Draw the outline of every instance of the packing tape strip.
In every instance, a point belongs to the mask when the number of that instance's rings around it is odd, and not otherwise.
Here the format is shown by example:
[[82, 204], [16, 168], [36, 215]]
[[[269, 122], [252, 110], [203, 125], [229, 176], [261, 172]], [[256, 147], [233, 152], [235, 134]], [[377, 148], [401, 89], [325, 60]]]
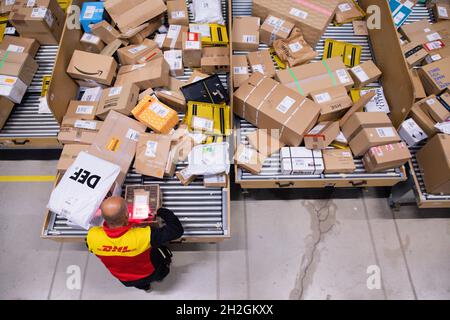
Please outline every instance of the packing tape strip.
[[328, 64], [326, 61], [327, 60], [322, 60], [322, 64], [324, 65], [326, 69], [328, 74], [332, 80], [333, 84], [333, 86], [337, 86], [337, 82], [335, 77]]
[[282, 126], [281, 130], [280, 131], [280, 139], [282, 136], [285, 128], [288, 123], [301, 107], [306, 103], [307, 100], [306, 97], [294, 111], [285, 121]]
[[264, 76], [254, 87], [249, 93], [245, 99], [244, 98], [243, 105], [243, 117], [245, 120], [246, 109], [246, 105], [247, 101], [251, 95], [256, 89], [259, 85], [266, 77]]
[[3, 58], [1, 59], [0, 64], [0, 71], [4, 66], [5, 62], [9, 55], [10, 50], [9, 52], [8, 49], [5, 53]]
[[302, 96], [304, 96], [304, 92], [300, 85], [299, 81], [290, 67], [289, 66], [288, 70], [291, 76], [294, 80], [295, 86], [296, 84], [297, 89]]
[[265, 99], [262, 99], [260, 103], [256, 109], [255, 125], [258, 126], [259, 115], [259, 111], [263, 104], [269, 97], [273, 92], [280, 84], [281, 83], [277, 83], [268, 93], [264, 98]]

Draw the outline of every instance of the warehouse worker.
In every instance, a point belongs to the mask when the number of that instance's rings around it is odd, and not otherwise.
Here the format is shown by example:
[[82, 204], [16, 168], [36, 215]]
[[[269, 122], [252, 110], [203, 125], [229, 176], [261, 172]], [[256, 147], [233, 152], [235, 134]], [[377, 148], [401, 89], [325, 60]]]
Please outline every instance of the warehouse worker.
[[102, 203], [101, 208], [102, 216], [105, 221], [102, 227], [93, 227], [89, 230], [86, 241], [89, 250], [99, 258], [110, 272], [126, 286], [149, 291], [151, 282], [163, 280], [168, 273], [172, 255], [170, 250], [163, 245], [168, 242], [180, 238], [184, 231], [179, 219], [169, 209], [159, 208], [156, 214], [164, 220], [165, 224], [162, 228], [154, 228], [149, 226], [141, 227], [130, 225], [128, 221], [128, 211], [126, 201], [120, 197], [110, 197]]

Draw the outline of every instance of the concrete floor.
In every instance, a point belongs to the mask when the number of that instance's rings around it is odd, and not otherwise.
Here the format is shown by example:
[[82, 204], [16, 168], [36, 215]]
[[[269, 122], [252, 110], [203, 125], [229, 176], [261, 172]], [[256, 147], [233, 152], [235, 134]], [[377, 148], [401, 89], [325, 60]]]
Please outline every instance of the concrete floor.
[[[39, 238], [46, 204], [52, 187], [51, 183], [0, 183], [0, 213], [2, 222], [0, 226], [1, 257], [0, 262], [0, 298], [5, 299], [450, 299], [450, 210], [419, 210], [414, 207], [404, 207], [394, 214], [388, 206], [384, 193], [377, 190], [337, 190], [326, 194], [305, 190], [273, 192], [260, 190], [247, 195], [237, 194], [232, 204], [232, 239], [223, 243], [174, 246], [175, 253], [171, 274], [150, 293], [124, 287], [112, 277], [95, 256], [89, 255], [83, 244], [57, 243]], [[0, 175], [54, 175], [56, 161], [0, 161]], [[81, 276], [77, 287], [76, 275]]]

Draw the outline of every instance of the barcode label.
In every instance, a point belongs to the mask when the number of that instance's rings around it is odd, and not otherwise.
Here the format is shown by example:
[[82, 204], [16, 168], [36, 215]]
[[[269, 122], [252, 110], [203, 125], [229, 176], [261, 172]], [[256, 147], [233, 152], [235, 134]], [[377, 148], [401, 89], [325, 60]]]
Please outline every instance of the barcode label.
[[160, 104], [155, 102], [150, 106], [150, 110], [151, 110], [157, 115], [162, 118], [164, 118], [168, 116], [169, 110], [164, 106]]
[[191, 32], [200, 33], [202, 37], [211, 37], [210, 26], [207, 24], [190, 24], [189, 27], [189, 31]]
[[399, 25], [404, 18], [405, 18], [405, 14], [403, 12], [399, 12], [395, 15], [394, 19], [394, 23], [397, 25]]
[[91, 105], [85, 106], [80, 106], [82, 105], [78, 106], [75, 112], [77, 114], [92, 114], [94, 108], [95, 107]]
[[186, 16], [185, 12], [183, 11], [174, 11], [170, 13], [172, 14], [171, 15], [172, 19], [178, 19], [185, 18]]
[[120, 87], [114, 87], [110, 88], [109, 95], [108, 93], [109, 98], [111, 96], [119, 95], [120, 94], [122, 90], [122, 86], [118, 86]]
[[363, 69], [361, 66], [357, 66], [351, 69], [353, 72], [361, 82], [365, 82], [369, 80], [369, 78], [367, 74]]
[[145, 66], [145, 64], [135, 64], [137, 65], [133, 65], [131, 69], [131, 71], [133, 71], [141, 68]]
[[441, 6], [437, 6], [437, 8], [439, 16], [448, 18], [448, 13], [446, 8]]
[[181, 26], [179, 25], [170, 25], [169, 28], [167, 35], [167, 38], [170, 39], [174, 39], [178, 38], [179, 33], [181, 29]]
[[195, 50], [199, 50], [200, 48], [200, 41], [186, 41], [185, 44], [185, 49]]
[[97, 123], [94, 121], [76, 120], [73, 127], [83, 129], [94, 130], [96, 129]]
[[99, 37], [96, 36], [92, 34], [86, 33], [82, 36], [81, 40], [83, 40], [83, 41], [95, 44], [100, 41]]
[[159, 48], [161, 48], [163, 44], [166, 37], [166, 34], [157, 34], [154, 39], [154, 40], [157, 44]]
[[442, 58], [442, 56], [438, 54], [437, 54], [430, 56], [430, 57], [433, 62], [436, 61], [441, 60]]
[[342, 3], [344, 4], [340, 4], [338, 7], [341, 12], [346, 12], [351, 10], [352, 8], [352, 6], [351, 5], [347, 3]]
[[340, 82], [343, 84], [348, 83], [350, 82], [350, 78], [346, 70], [344, 69], [339, 69], [335, 71], [338, 77]]
[[146, 145], [145, 156], [148, 157], [155, 158], [156, 156], [158, 144], [156, 141], [147, 141]]
[[286, 96], [280, 103], [277, 107], [276, 109], [280, 112], [284, 114], [288, 112], [290, 108], [294, 105], [295, 101], [295, 100], [288, 96]]
[[262, 65], [260, 64], [256, 64], [258, 65], [253, 65], [252, 68], [253, 72], [259, 72], [263, 74], [264, 74], [264, 69]]
[[6, 6], [9, 6], [15, 4], [15, 0], [6, 0], [5, 2]]
[[376, 130], [378, 134], [378, 136], [382, 138], [395, 137], [395, 134], [393, 128], [376, 128]]
[[15, 27], [6, 27], [4, 34], [7, 35], [13, 35], [17, 32], [16, 31]]
[[241, 163], [252, 164], [255, 153], [256, 152], [252, 149], [246, 147], [244, 148], [243, 148], [241, 153], [239, 154], [238, 161], [239, 162]]
[[243, 35], [242, 38], [243, 38], [243, 42], [248, 43], [255, 43], [257, 42], [257, 38], [256, 35]]
[[92, 19], [94, 15], [96, 8], [95, 6], [87, 6], [85, 12], [83, 16], [84, 19]]
[[403, 5], [408, 8], [411, 9], [412, 9], [415, 4], [414, 2], [408, 0], [404, 2]]
[[434, 32], [436, 33], [433, 33], [429, 35], [427, 35], [427, 37], [428, 41], [432, 41], [441, 40], [442, 38], [438, 32]]
[[135, 54], [146, 49], [148, 47], [145, 45], [141, 45], [137, 46], [128, 50], [130, 53]]
[[248, 74], [248, 69], [247, 67], [239, 66], [237, 67], [233, 67], [233, 71], [235, 75], [244, 74]]
[[192, 127], [195, 129], [201, 130], [202, 131], [213, 132], [214, 128], [214, 123], [212, 120], [195, 116], [192, 119]]
[[46, 14], [47, 10], [47, 8], [43, 7], [39, 7], [37, 8], [33, 8], [31, 13], [31, 17], [34, 18], [44, 18]]
[[432, 41], [425, 44], [426, 49], [429, 51], [437, 50], [442, 48], [446, 45], [440, 40], [436, 40], [438, 41]]
[[316, 98], [317, 103], [321, 104], [324, 103], [331, 101], [331, 97], [329, 93], [327, 92], [326, 92], [319, 94], [315, 95], [315, 100]]
[[279, 28], [283, 25], [285, 21], [281, 19], [277, 18], [273, 16], [269, 16], [266, 21], [268, 22], [266, 23], [275, 28]]
[[130, 128], [127, 132], [125, 137], [129, 139], [137, 142], [139, 138], [139, 133], [135, 130]]
[[34, 0], [28, 0], [27, 3], [27, 7], [33, 7], [35, 5], [36, 1]]
[[435, 103], [434, 99], [429, 99], [425, 102], [430, 106], [431, 106], [435, 104]]
[[311, 135], [316, 135], [320, 133], [325, 127], [327, 125], [321, 124], [319, 124], [311, 130], [308, 134]]
[[295, 8], [291, 8], [290, 13], [289, 11], [290, 15], [292, 15], [298, 17], [304, 20], [306, 20], [308, 16], [308, 13], [299, 9]]
[[303, 47], [299, 42], [295, 42], [293, 43], [292, 43], [288, 45], [290, 50], [294, 53], [295, 53], [303, 49]]
[[24, 52], [24, 50], [25, 48], [21, 46], [17, 46], [12, 44], [10, 44], [7, 49], [7, 51], [15, 52], [20, 53]]

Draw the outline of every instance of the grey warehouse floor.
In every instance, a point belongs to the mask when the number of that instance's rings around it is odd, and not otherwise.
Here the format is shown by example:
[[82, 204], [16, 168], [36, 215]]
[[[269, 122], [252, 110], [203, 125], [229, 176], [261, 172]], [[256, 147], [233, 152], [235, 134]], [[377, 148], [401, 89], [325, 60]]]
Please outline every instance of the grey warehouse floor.
[[[0, 298], [5, 299], [450, 299], [450, 210], [419, 210], [413, 206], [403, 207], [393, 214], [388, 205], [385, 192], [377, 190], [336, 190], [329, 194], [304, 190], [260, 191], [236, 195], [231, 207], [232, 215], [232, 239], [218, 244], [186, 244], [173, 246], [175, 253], [171, 274], [150, 293], [124, 287], [110, 275], [97, 258], [89, 254], [83, 244], [53, 242], [39, 237], [43, 221], [45, 208], [52, 186], [52, 182], [0, 182], [1, 248], [0, 271]], [[55, 175], [56, 161], [0, 161], [0, 176]], [[73, 279], [74, 275], [80, 276], [79, 283]]]

